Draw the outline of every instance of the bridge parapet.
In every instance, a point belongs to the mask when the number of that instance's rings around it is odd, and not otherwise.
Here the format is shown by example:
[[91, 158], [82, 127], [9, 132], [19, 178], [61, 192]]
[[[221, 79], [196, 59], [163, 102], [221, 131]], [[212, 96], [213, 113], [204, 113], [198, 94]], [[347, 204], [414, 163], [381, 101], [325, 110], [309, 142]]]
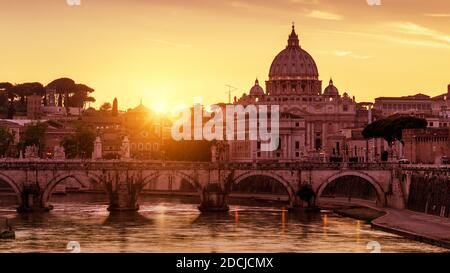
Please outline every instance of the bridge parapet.
[[220, 163], [204, 162], [166, 161], [115, 160], [55, 160], [33, 159], [26, 160], [20, 159], [9, 159], [7, 160], [0, 160], [0, 170], [18, 169], [39, 170], [51, 170], [55, 169], [62, 170], [72, 170], [76, 169], [91, 170], [122, 170], [126, 169], [133, 170], [143, 170], [147, 169], [156, 170], [191, 169], [202, 170], [220, 169], [271, 170], [336, 170], [345, 168], [355, 170], [388, 170], [401, 168], [404, 169], [425, 169], [430, 168], [435, 169], [437, 168], [450, 170], [450, 165], [423, 165], [419, 164], [413, 165], [403, 165], [396, 163], [350, 163], [352, 162], [338, 163], [304, 162], [244, 162], [234, 163], [224, 162]]

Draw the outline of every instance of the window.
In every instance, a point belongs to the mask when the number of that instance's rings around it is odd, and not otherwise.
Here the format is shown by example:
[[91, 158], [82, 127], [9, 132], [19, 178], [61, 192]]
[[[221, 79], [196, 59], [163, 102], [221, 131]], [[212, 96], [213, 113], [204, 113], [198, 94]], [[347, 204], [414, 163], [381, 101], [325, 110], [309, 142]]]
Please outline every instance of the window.
[[343, 111], [346, 112], [348, 111], [348, 105], [343, 105]]
[[147, 143], [146, 145], [146, 149], [147, 151], [151, 151], [151, 143]]
[[261, 152], [257, 152], [257, 156], [258, 158], [261, 157]]
[[296, 127], [300, 127], [300, 123], [298, 122], [296, 122], [295, 125]]
[[261, 142], [257, 142], [257, 149], [260, 150], [261, 148]]
[[298, 157], [300, 156], [298, 151], [297, 153], [296, 151], [295, 156]]
[[301, 142], [297, 141], [295, 143], [295, 148], [296, 150], [300, 149], [300, 143]]
[[159, 150], [159, 146], [158, 143], [154, 143], [153, 145], [153, 149], [154, 151], [158, 151]]
[[138, 150], [142, 151], [144, 147], [143, 143], [139, 143], [138, 146]]

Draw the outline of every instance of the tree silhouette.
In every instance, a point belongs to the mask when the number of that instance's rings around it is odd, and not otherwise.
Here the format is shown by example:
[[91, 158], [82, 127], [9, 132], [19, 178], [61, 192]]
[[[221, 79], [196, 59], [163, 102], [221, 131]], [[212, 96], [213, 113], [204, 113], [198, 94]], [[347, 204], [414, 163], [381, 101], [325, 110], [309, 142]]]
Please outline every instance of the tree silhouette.
[[[9, 107], [8, 101], [10, 100], [10, 94], [12, 93], [12, 89], [14, 86], [14, 85], [8, 82], [0, 82], [0, 107], [7, 108]], [[14, 99], [14, 95], [13, 98], [11, 99]]]
[[96, 90], [84, 84], [78, 84], [73, 80], [69, 78], [61, 78], [53, 81], [48, 84], [46, 88], [50, 90], [54, 90], [57, 95], [58, 93], [58, 106], [72, 107], [76, 107], [83, 108], [85, 103], [92, 101], [92, 97], [89, 95]]
[[76, 130], [75, 134], [67, 137], [62, 140], [61, 145], [65, 150], [66, 156], [70, 159], [78, 157], [81, 158], [89, 158], [92, 154], [94, 147], [94, 143], [96, 136], [95, 132], [90, 128], [84, 124], [78, 124]]
[[22, 107], [26, 107], [26, 97], [35, 94], [37, 95], [44, 96], [45, 92], [45, 88], [44, 87], [41, 83], [35, 82], [31, 82], [29, 83], [24, 83], [15, 85], [12, 89], [12, 91], [16, 96], [20, 97], [20, 104]]
[[14, 140], [14, 137], [12, 133], [8, 130], [6, 126], [0, 126], [0, 156], [6, 156], [10, 148], [10, 147]]
[[42, 153], [45, 147], [45, 136], [47, 129], [47, 124], [38, 122], [39, 123], [27, 125], [22, 140], [18, 145], [23, 152], [27, 146], [36, 146], [38, 149], [39, 156], [42, 156]]
[[[75, 81], [69, 78], [59, 78], [49, 83], [46, 87], [47, 89], [54, 90], [57, 95], [58, 93], [58, 106], [60, 107], [64, 107], [62, 106], [68, 107], [68, 100], [69, 94], [75, 93], [77, 89], [76, 90], [76, 86]], [[64, 106], [63, 104], [64, 101]]]
[[118, 116], [118, 102], [117, 98], [114, 98], [113, 103], [112, 110], [112, 114], [114, 117]]
[[100, 107], [100, 111], [105, 111], [105, 112], [110, 110], [112, 107], [110, 103], [109, 102], [106, 102]]
[[427, 127], [427, 122], [425, 119], [412, 116], [405, 116], [396, 114], [383, 119], [378, 120], [372, 123], [365, 127], [362, 133], [365, 139], [374, 138], [384, 138], [390, 146], [394, 140], [402, 141], [402, 131], [405, 129], [421, 129]]

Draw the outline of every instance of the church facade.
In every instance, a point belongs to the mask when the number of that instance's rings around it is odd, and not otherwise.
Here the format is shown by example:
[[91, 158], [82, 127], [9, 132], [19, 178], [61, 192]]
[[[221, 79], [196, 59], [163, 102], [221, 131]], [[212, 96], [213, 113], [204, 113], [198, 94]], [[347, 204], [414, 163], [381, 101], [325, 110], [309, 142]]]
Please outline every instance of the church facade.
[[337, 157], [344, 152], [345, 147], [340, 147], [340, 143], [333, 140], [342, 129], [359, 128], [365, 126], [370, 118], [370, 109], [364, 108], [363, 104], [359, 104], [346, 93], [341, 94], [331, 78], [327, 86], [323, 89], [316, 63], [311, 55], [301, 47], [299, 38], [293, 25], [287, 43], [286, 48], [276, 55], [269, 70], [269, 77], [265, 84], [265, 91], [257, 79], [249, 92], [234, 100], [234, 104], [247, 105], [280, 105], [280, 143], [277, 150], [269, 152], [261, 151], [261, 143], [257, 141], [229, 141], [230, 161], [262, 161], [266, 160], [287, 161], [307, 161], [318, 160], [322, 161], [333, 156]]

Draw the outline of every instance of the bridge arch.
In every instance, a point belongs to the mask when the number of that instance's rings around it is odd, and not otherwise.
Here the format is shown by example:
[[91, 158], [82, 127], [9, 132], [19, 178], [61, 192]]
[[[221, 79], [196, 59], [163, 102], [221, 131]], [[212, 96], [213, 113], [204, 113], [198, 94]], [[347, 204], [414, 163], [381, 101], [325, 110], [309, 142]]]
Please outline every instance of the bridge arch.
[[321, 196], [326, 187], [333, 182], [340, 178], [347, 177], [358, 177], [364, 180], [370, 184], [373, 188], [375, 191], [377, 198], [377, 202], [381, 206], [386, 206], [387, 202], [385, 194], [385, 192], [379, 183], [371, 176], [365, 173], [356, 171], [345, 171], [347, 172], [343, 172], [335, 174], [327, 178], [326, 181], [319, 186], [316, 192], [317, 199], [320, 199]]
[[193, 177], [181, 171], [163, 171], [161, 172], [157, 171], [145, 177], [143, 183], [143, 188], [150, 183], [154, 181], [158, 178], [162, 176], [170, 176], [170, 175], [174, 176], [179, 177], [186, 180], [196, 191], [200, 193], [201, 192], [201, 188], [200, 186]]
[[237, 185], [248, 178], [255, 177], [267, 177], [271, 178], [276, 181], [282, 185], [283, 185], [286, 190], [289, 197], [289, 202], [292, 206], [293, 205], [295, 201], [295, 191], [292, 187], [290, 183], [287, 181], [281, 176], [275, 173], [269, 172], [248, 171], [235, 177], [232, 184]]
[[7, 184], [12, 188], [16, 195], [19, 206], [22, 204], [22, 190], [21, 188], [13, 179], [6, 175], [2, 173], [0, 173], [0, 180], [6, 183]]
[[94, 181], [98, 184], [102, 183], [103, 180], [98, 176], [94, 174], [90, 173], [89, 174], [85, 173], [64, 173], [55, 176], [48, 182], [42, 196], [42, 200], [43, 204], [44, 205], [48, 203], [57, 185], [63, 181], [68, 178], [72, 178], [73, 179], [82, 186], [84, 187], [88, 187], [92, 185], [92, 183], [90, 182], [85, 182], [88, 181]]

